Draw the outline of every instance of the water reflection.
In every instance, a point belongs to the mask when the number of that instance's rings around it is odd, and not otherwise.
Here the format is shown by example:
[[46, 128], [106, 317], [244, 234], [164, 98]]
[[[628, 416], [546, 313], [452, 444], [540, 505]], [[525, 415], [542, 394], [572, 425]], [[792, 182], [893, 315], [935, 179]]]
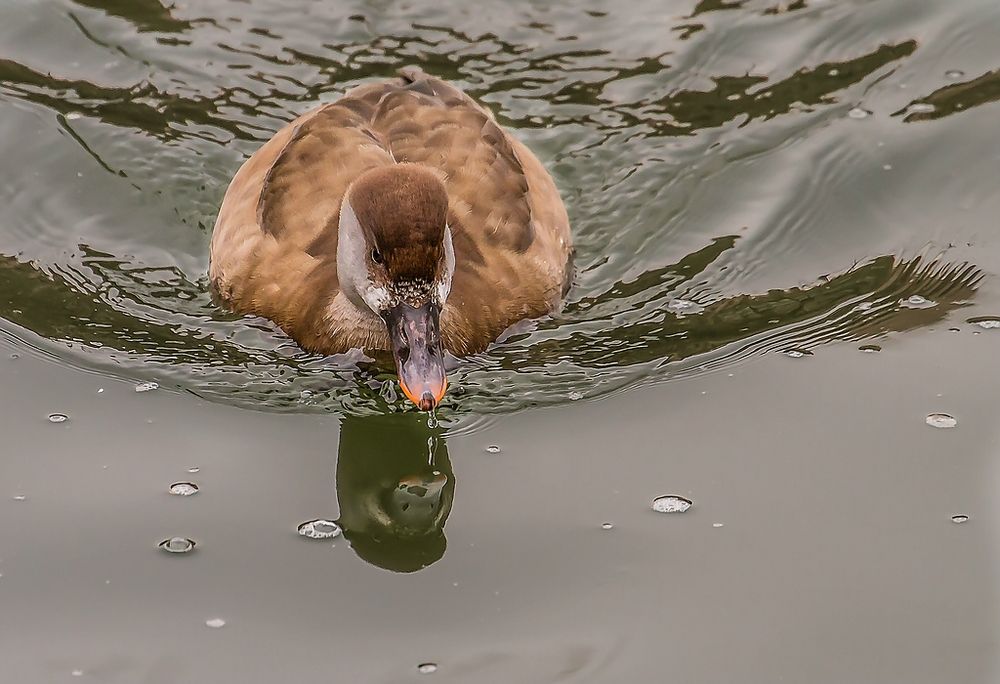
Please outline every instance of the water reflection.
[[428, 429], [425, 416], [413, 413], [360, 417], [346, 417], [341, 425], [336, 487], [341, 516], [338, 522], [356, 555], [373, 565], [396, 572], [414, 572], [430, 565], [442, 557], [447, 547], [443, 527], [451, 510], [454, 495], [455, 481], [443, 433], [440, 429]]

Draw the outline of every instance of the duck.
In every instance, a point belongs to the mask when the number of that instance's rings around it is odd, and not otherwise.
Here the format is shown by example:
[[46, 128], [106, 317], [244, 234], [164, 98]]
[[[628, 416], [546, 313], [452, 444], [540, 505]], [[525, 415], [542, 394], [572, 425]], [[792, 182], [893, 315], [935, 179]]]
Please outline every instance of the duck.
[[329, 356], [357, 349], [367, 354], [391, 354], [403, 394], [422, 411], [433, 411], [447, 393], [446, 352], [460, 358], [484, 351], [515, 323], [551, 314], [561, 306], [570, 285], [572, 244], [568, 215], [554, 180], [533, 152], [498, 123], [491, 112], [454, 85], [409, 66], [392, 78], [356, 86], [334, 101], [312, 108], [278, 131], [240, 166], [224, 195], [211, 238], [209, 276], [211, 291], [222, 306], [236, 313], [268, 318], [305, 351]]

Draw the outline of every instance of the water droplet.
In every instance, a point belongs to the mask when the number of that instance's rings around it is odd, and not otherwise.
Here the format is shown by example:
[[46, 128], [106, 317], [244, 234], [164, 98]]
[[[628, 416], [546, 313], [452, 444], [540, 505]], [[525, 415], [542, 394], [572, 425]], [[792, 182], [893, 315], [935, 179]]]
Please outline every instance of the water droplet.
[[610, 522], [604, 522], [606, 523], [602, 523], [601, 528], [604, 530], [610, 530], [614, 528], [614, 524]]
[[919, 102], [910, 104], [909, 111], [913, 113], [933, 113], [936, 109], [935, 105], [928, 103], [923, 103]]
[[159, 548], [169, 553], [178, 554], [187, 553], [191, 551], [195, 548], [196, 544], [193, 540], [187, 538], [177, 537], [173, 537], [163, 541], [159, 544]]
[[496, 454], [501, 452], [501, 447], [497, 445], [493, 444], [486, 447], [485, 452], [492, 454]]
[[906, 299], [901, 301], [900, 303], [904, 308], [923, 309], [934, 307], [937, 303], [920, 295], [912, 295]]
[[787, 356], [791, 358], [802, 358], [808, 356], [812, 356], [813, 352], [803, 349], [792, 348], [784, 351], [783, 353]]
[[198, 493], [199, 489], [197, 484], [189, 482], [177, 482], [170, 485], [169, 490], [168, 490], [170, 494], [180, 496], [190, 496]]
[[26, 501], [27, 497], [26, 495], [20, 494], [19, 495], [15, 495], [13, 496], [13, 500], [17, 502], [22, 502]]
[[947, 78], [950, 80], [959, 80], [965, 75], [963, 71], [959, 70], [949, 70], [945, 72], [946, 79]]
[[583, 393], [578, 391], [572, 391], [568, 394], [568, 398], [572, 401], [578, 401], [584, 397]]
[[97, 391], [97, 393], [104, 393], [104, 388], [99, 388]]
[[438, 664], [427, 662], [429, 663], [422, 663], [417, 666], [418, 673], [423, 674], [431, 674], [435, 673], [438, 669]]
[[194, 474], [200, 472], [200, 467], [191, 467], [187, 469], [187, 473]]
[[682, 513], [687, 511], [692, 505], [692, 501], [682, 497], [673, 495], [664, 495], [653, 500], [652, 505], [653, 510], [659, 513]]
[[927, 425], [937, 428], [952, 428], [957, 426], [957, 419], [948, 414], [940, 413], [931, 413], [926, 418]]
[[881, 351], [882, 349], [879, 345], [871, 344], [867, 344], [859, 347], [859, 351], [866, 353], [876, 353]]
[[966, 522], [969, 520], [969, 515], [959, 514], [951, 517], [951, 522], [958, 524]]
[[722, 523], [720, 523], [716, 522], [718, 523], [713, 523], [713, 528], [720, 528], [724, 526], [724, 524]]
[[49, 422], [54, 423], [62, 423], [67, 421], [69, 417], [65, 414], [59, 413], [53, 413], [48, 416]]
[[340, 526], [335, 522], [323, 519], [318, 519], [300, 524], [297, 529], [299, 535], [311, 539], [327, 539], [337, 537], [341, 532]]
[[215, 629], [221, 628], [226, 625], [226, 621], [221, 618], [210, 618], [205, 621], [206, 626]]
[[1000, 329], [1000, 318], [988, 316], [986, 317], [977, 317], [968, 319], [967, 322], [983, 329]]
[[134, 387], [135, 392], [146, 392], [155, 390], [159, 388], [158, 383], [151, 381], [143, 382], [138, 384]]
[[847, 114], [849, 118], [855, 119], [857, 120], [864, 119], [871, 115], [871, 112], [860, 107], [855, 107], [850, 109]]

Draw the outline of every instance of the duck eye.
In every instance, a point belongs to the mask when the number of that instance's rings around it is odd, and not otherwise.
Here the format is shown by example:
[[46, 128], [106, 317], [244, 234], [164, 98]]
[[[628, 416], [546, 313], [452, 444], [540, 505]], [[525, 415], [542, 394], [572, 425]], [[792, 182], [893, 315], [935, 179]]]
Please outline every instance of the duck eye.
[[371, 254], [371, 258], [374, 263], [379, 264], [383, 264], [383, 259], [382, 255], [377, 248], [372, 250]]

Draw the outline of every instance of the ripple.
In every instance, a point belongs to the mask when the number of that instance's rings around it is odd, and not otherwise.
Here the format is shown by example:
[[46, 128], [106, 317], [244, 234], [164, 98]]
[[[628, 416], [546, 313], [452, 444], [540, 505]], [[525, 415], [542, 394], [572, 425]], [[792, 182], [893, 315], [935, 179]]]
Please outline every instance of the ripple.
[[341, 534], [341, 528], [336, 522], [323, 519], [319, 519], [301, 523], [297, 529], [299, 535], [311, 539], [327, 539], [334, 538]]
[[683, 513], [690, 509], [693, 503], [692, 501], [682, 497], [674, 495], [664, 495], [654, 499], [652, 503], [652, 509], [659, 513]]
[[179, 537], [172, 537], [159, 543], [159, 548], [168, 553], [175, 554], [182, 554], [191, 552], [195, 549], [196, 543], [193, 539]]
[[878, 345], [874, 344], [866, 344], [858, 347], [859, 351], [866, 353], [876, 353], [882, 351], [882, 347]]
[[948, 414], [942, 413], [931, 413], [926, 418], [926, 424], [932, 427], [945, 429], [957, 427], [957, 419]]
[[199, 488], [197, 484], [190, 482], [178, 482], [171, 484], [168, 490], [170, 494], [178, 496], [191, 496], [199, 492]]

